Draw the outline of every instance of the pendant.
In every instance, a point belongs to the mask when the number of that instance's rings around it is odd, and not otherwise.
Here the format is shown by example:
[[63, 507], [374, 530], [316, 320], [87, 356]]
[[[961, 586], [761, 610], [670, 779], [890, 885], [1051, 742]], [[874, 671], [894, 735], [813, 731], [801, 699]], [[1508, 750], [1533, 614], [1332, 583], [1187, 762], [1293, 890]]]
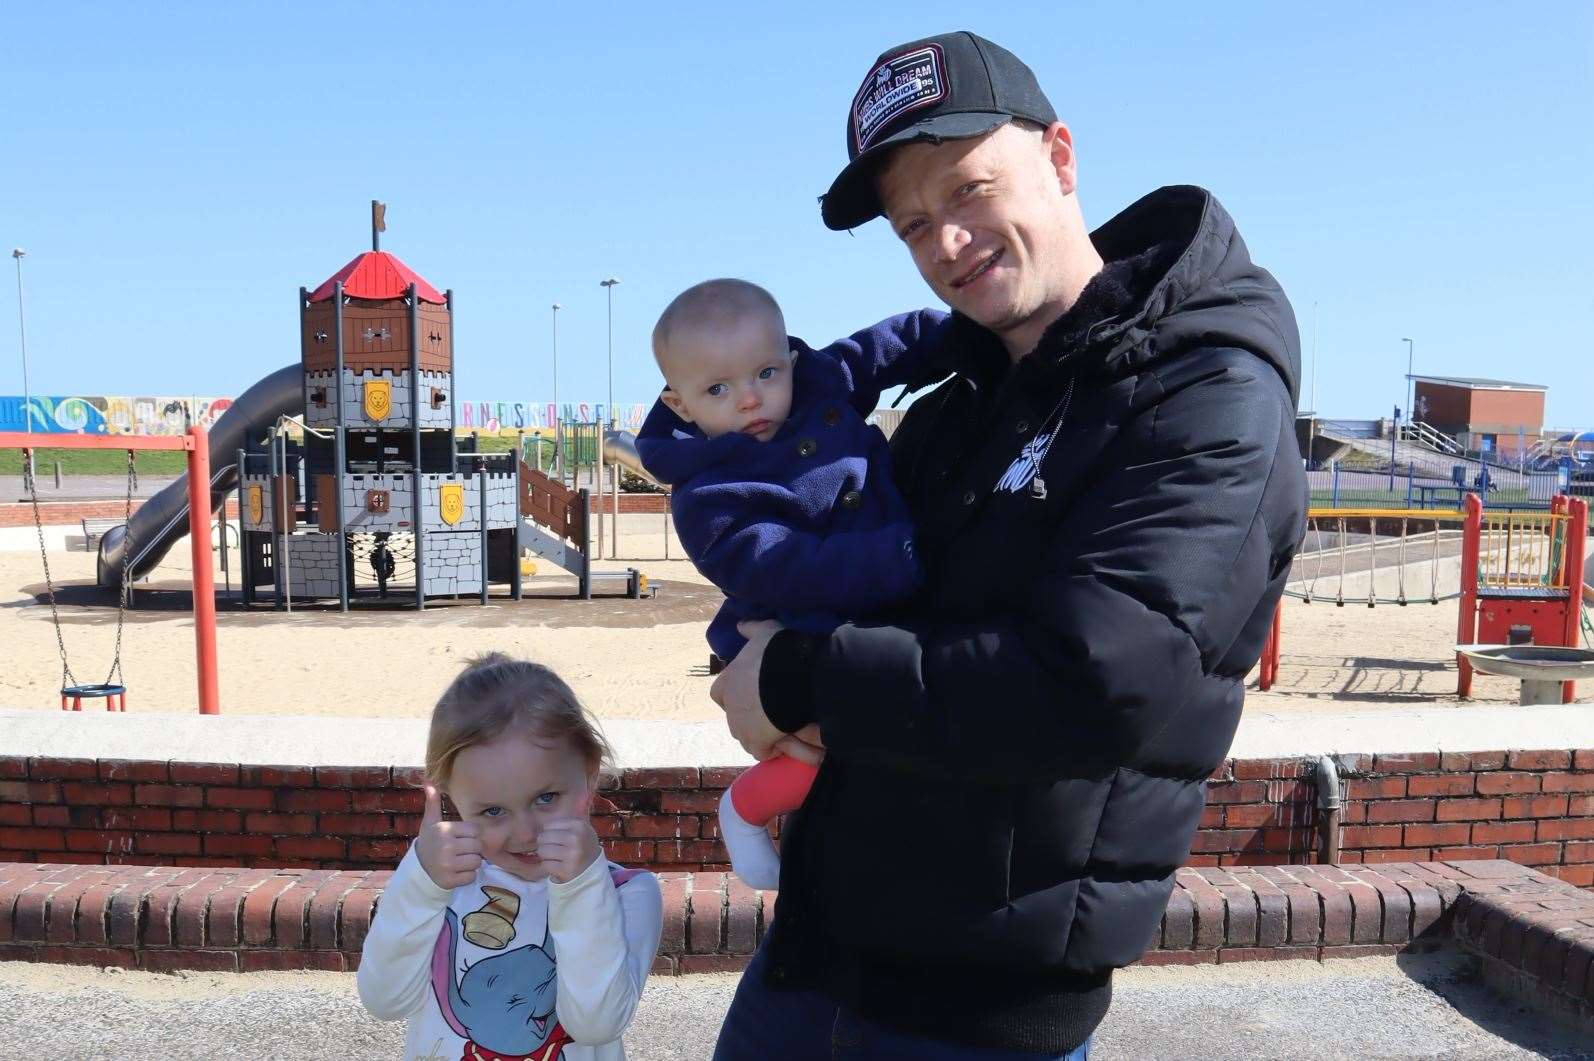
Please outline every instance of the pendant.
[[1037, 500], [1045, 500], [1047, 496], [1047, 489], [1044, 480], [1037, 475], [1031, 482], [1030, 487], [1030, 495]]

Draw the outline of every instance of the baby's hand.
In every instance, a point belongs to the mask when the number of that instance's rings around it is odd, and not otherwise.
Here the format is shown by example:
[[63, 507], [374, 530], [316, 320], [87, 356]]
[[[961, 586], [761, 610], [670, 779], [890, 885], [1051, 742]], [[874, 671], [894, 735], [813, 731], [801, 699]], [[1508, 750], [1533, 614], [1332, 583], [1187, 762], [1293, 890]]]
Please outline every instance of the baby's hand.
[[418, 858], [428, 875], [438, 887], [449, 890], [473, 883], [483, 858], [479, 825], [461, 821], [444, 821], [441, 794], [434, 786], [426, 785], [426, 801], [420, 830], [415, 845]]
[[544, 825], [538, 836], [537, 851], [539, 859], [553, 881], [562, 884], [568, 883], [582, 873], [601, 855], [601, 844], [588, 818], [564, 818], [553, 820]]

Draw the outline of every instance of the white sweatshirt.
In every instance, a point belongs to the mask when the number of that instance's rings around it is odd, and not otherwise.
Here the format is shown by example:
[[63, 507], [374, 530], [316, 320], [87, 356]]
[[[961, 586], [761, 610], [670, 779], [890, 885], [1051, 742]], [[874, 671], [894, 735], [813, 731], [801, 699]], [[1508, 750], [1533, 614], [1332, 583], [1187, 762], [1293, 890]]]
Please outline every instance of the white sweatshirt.
[[425, 872], [412, 846], [387, 885], [364, 945], [356, 982], [363, 1005], [379, 1019], [407, 1019], [405, 1061], [491, 1061], [525, 1058], [535, 1061], [624, 1061], [621, 1037], [633, 1016], [660, 940], [663, 908], [657, 878], [645, 871], [629, 871], [599, 858], [569, 884], [525, 881], [484, 861], [473, 884], [450, 891], [439, 888]]

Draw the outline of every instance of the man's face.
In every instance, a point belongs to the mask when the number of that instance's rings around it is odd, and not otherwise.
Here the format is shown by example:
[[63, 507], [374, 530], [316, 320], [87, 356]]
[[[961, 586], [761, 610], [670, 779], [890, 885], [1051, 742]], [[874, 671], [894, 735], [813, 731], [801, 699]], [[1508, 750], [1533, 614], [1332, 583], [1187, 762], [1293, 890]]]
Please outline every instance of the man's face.
[[792, 399], [792, 355], [782, 329], [772, 320], [748, 313], [721, 327], [682, 326], [669, 337], [669, 348], [660, 360], [670, 387], [662, 399], [683, 419], [696, 424], [709, 438], [741, 431], [763, 441], [771, 440], [789, 415]]
[[1059, 300], [1067, 246], [1066, 203], [1074, 188], [1073, 154], [1066, 128], [1057, 123], [1044, 133], [1008, 124], [982, 136], [939, 143], [909, 143], [891, 152], [876, 181], [886, 217], [908, 248], [921, 275], [942, 300], [1000, 336], [1033, 323], [1043, 314], [1042, 327], [1066, 308]]

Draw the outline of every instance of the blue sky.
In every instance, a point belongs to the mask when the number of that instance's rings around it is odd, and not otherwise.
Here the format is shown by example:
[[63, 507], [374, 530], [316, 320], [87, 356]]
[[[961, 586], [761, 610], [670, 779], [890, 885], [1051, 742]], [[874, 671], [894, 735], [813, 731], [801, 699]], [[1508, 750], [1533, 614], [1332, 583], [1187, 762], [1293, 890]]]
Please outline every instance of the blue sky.
[[900, 245], [879, 221], [848, 235], [823, 229], [815, 202], [844, 160], [844, 108], [876, 53], [892, 44], [952, 28], [971, 28], [1013, 49], [1035, 69], [1080, 150], [1083, 207], [1094, 225], [1162, 183], [1205, 184], [1229, 207], [1257, 260], [1276, 273], [1297, 307], [1309, 369], [1317, 305], [1317, 408], [1336, 416], [1382, 416], [1403, 396], [1407, 335], [1420, 372], [1492, 376], [1550, 385], [1549, 424], [1594, 428], [1594, 204], [1594, 5], [1587, 3], [1048, 3], [990, 5], [811, 3], [761, 12], [753, 4], [295, 4], [10, 4], [0, 58], [0, 393], [21, 393], [12, 246], [25, 247], [29, 356], [34, 393], [232, 394], [297, 356], [295, 296], [369, 245], [368, 200], [390, 204], [384, 246], [457, 298], [458, 396], [474, 400], [549, 399], [551, 302], [560, 303], [560, 399], [601, 400], [606, 386], [604, 277], [614, 275], [616, 399], [647, 401], [660, 384], [646, 347], [652, 320], [678, 289], [712, 275], [738, 275], [766, 284], [783, 304], [792, 331], [820, 343], [931, 299]]

